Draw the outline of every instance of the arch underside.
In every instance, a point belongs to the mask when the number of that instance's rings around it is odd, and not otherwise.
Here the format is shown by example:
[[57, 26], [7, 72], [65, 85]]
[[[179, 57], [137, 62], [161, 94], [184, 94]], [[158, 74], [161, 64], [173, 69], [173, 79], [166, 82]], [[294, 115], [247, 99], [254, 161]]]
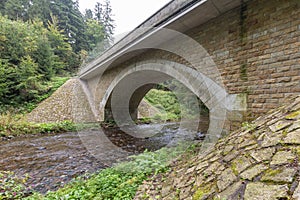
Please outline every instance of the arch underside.
[[[128, 67], [116, 75], [108, 87], [99, 104], [99, 115], [102, 120], [112, 115], [114, 119], [118, 119], [120, 123], [126, 123], [137, 117], [137, 108], [140, 102], [147, 92], [156, 85], [171, 79], [175, 79], [183, 84], [191, 92], [202, 101], [209, 110], [210, 122], [208, 132], [217, 132], [221, 134], [223, 130], [223, 126], [226, 120], [226, 101], [227, 93], [225, 89], [200, 72], [181, 64], [175, 62], [162, 60], [149, 60], [151, 61], [137, 63]], [[110, 113], [106, 112], [110, 109]]]

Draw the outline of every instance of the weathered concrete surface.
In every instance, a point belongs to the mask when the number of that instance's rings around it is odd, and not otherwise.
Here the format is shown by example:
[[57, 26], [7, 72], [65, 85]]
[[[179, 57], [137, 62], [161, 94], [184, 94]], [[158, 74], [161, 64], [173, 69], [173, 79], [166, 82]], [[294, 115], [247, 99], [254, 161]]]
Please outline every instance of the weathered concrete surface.
[[182, 158], [176, 161], [172, 165], [172, 170], [165, 175], [160, 175], [144, 183], [139, 189], [136, 195], [135, 199], [196, 199], [218, 199], [235, 200], [240, 199], [251, 200], [300, 199], [300, 146], [299, 142], [300, 138], [300, 95], [291, 100], [283, 107], [276, 109], [264, 116], [260, 117], [252, 123], [237, 131], [233, 132], [224, 138], [218, 141], [213, 151], [206, 155], [197, 155], [187, 159]]

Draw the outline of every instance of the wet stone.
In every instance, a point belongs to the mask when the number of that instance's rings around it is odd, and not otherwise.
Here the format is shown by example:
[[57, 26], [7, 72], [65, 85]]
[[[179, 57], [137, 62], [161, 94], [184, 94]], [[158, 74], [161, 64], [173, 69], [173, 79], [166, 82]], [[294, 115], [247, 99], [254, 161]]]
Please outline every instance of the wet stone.
[[231, 169], [226, 169], [228, 170], [223, 171], [223, 173], [219, 176], [217, 181], [217, 185], [220, 191], [223, 191], [225, 189], [235, 181], [237, 177], [235, 175]]
[[211, 164], [204, 172], [206, 175], [210, 175], [214, 173], [221, 165], [219, 162], [215, 162]]
[[287, 164], [292, 162], [296, 157], [297, 156], [290, 151], [280, 151], [278, 152], [274, 155], [270, 164], [273, 165]]
[[219, 156], [216, 156], [212, 157], [209, 161], [209, 162], [213, 162], [217, 161], [220, 157]]
[[[187, 180], [183, 182], [185, 183], [181, 186], [186, 187], [194, 183], [195, 181], [195, 177], [191, 177]], [[179, 185], [179, 187], [180, 187], [180, 186]]]
[[222, 165], [216, 170], [215, 174], [218, 175], [219, 175], [226, 169], [224, 165]]
[[199, 186], [203, 184], [206, 179], [206, 177], [205, 176], [201, 174], [202, 175], [198, 175], [196, 178], [195, 184], [193, 185], [198, 186]]
[[190, 168], [186, 171], [187, 172], [184, 174], [188, 175], [186, 174], [192, 173], [195, 169], [196, 167], [195, 166]]
[[266, 184], [259, 182], [255, 182], [253, 183], [249, 183], [247, 184], [244, 196], [244, 200], [277, 200], [281, 198], [283, 199], [284, 198], [288, 199], [288, 193], [287, 195], [288, 190], [288, 186], [286, 185], [274, 185]]
[[199, 163], [196, 169], [197, 172], [199, 172], [207, 167], [208, 167], [209, 164], [206, 160], [205, 162], [201, 162], [200, 165]]
[[171, 194], [169, 195], [163, 199], [167, 200], [173, 200], [178, 198], [174, 195], [176, 194]]
[[226, 162], [228, 162], [232, 160], [237, 157], [240, 153], [241, 152], [235, 151], [232, 152], [224, 157], [223, 160]]
[[256, 144], [257, 144], [257, 141], [253, 140], [247, 140], [242, 143], [238, 145], [238, 147], [239, 149], [249, 146]]
[[171, 190], [171, 186], [166, 186], [162, 188], [161, 192], [161, 196], [164, 197], [165, 197], [170, 194]]
[[270, 160], [273, 155], [275, 152], [275, 148], [267, 148], [263, 149], [254, 151], [251, 153], [250, 152], [251, 157], [255, 159], [258, 163], [259, 162], [267, 160]]
[[180, 190], [180, 199], [188, 199], [186, 198], [191, 195], [190, 194], [192, 188], [190, 185], [189, 187], [183, 188]]
[[297, 171], [296, 169], [292, 168], [284, 168], [280, 169], [271, 169], [266, 171], [264, 175], [263, 175], [261, 179], [262, 181], [275, 182], [280, 182], [291, 183], [293, 181], [293, 177], [294, 177]]
[[249, 146], [244, 149], [246, 151], [251, 150], [257, 148], [258, 148], [258, 144], [254, 144], [254, 145]]
[[245, 171], [241, 174], [240, 175], [241, 178], [244, 179], [251, 180], [256, 177], [256, 176], [260, 174], [268, 168], [268, 167], [263, 164], [258, 164], [260, 165], [255, 165], [255, 166]]

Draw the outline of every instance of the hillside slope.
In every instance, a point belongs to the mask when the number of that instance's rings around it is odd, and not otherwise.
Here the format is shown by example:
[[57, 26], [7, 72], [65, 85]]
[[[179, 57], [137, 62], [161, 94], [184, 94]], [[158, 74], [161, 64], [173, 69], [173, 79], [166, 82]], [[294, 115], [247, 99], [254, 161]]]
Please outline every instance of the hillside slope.
[[191, 199], [228, 199], [236, 200], [240, 199], [251, 200], [300, 199], [300, 168], [299, 164], [300, 154], [300, 95], [290, 101], [288, 105], [274, 110], [265, 116], [259, 118], [241, 130], [233, 132], [225, 138], [219, 140], [215, 146], [214, 150], [207, 155], [198, 155], [190, 159], [174, 162], [172, 169], [168, 174], [157, 176], [142, 185], [136, 195], [135, 199], [182, 199], [186, 200]]

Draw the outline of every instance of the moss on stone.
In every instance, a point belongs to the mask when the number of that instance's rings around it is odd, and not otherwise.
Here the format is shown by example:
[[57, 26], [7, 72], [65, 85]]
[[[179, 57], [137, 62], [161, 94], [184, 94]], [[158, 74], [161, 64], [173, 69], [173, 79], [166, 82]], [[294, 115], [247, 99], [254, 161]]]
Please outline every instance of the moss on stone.
[[238, 174], [237, 165], [234, 161], [231, 166], [231, 168], [233, 172], [237, 177]]
[[264, 175], [266, 176], [273, 177], [271, 176], [275, 176], [283, 171], [281, 170], [283, 169], [268, 169], [265, 173]]
[[296, 111], [286, 116], [285, 118], [289, 120], [292, 120], [300, 117], [300, 110]]
[[211, 185], [208, 185], [204, 186], [200, 186], [197, 190], [196, 188], [196, 192], [194, 194], [192, 199], [195, 200], [199, 200], [206, 196], [207, 195], [209, 195], [211, 190]]

